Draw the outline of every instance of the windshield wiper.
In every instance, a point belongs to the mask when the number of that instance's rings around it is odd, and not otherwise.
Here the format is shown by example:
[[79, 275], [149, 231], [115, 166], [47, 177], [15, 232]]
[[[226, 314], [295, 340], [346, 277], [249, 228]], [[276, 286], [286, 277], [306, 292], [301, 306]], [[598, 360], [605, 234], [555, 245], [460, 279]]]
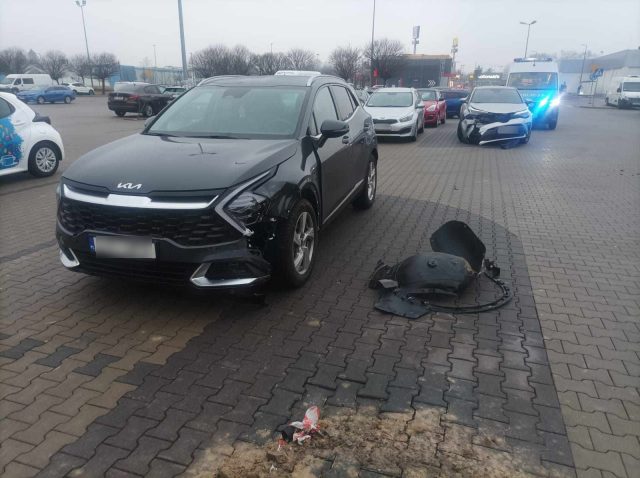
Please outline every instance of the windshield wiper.
[[178, 137], [178, 135], [162, 132], [146, 132], [142, 134], [156, 136], [177, 137]]

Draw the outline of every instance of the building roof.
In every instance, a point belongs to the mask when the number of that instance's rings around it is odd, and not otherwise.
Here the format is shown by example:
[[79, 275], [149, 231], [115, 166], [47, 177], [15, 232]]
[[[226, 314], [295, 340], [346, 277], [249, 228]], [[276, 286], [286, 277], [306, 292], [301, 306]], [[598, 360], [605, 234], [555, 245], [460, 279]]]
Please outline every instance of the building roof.
[[[640, 49], [633, 50], [624, 50], [599, 57], [593, 58], [587, 58], [584, 62], [584, 66], [583, 73], [589, 73], [596, 68], [602, 68], [606, 70], [617, 69], [625, 67], [634, 68], [640, 67]], [[584, 59], [580, 58], [578, 59], [560, 59], [558, 62], [560, 73], [580, 73]]]

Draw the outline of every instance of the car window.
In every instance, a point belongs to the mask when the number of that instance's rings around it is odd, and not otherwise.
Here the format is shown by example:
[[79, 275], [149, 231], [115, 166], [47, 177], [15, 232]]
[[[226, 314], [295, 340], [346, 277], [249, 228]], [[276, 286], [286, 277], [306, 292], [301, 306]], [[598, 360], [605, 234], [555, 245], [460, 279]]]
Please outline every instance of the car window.
[[367, 101], [367, 106], [372, 107], [408, 107], [413, 105], [414, 98], [414, 94], [410, 92], [380, 91], [375, 91]]
[[23, 78], [23, 84], [34, 84], [34, 82], [33, 78]]
[[80, 83], [74, 83], [71, 85], [76, 86], [85, 86]]
[[0, 98], [0, 119], [5, 118], [11, 115], [14, 111], [14, 110], [13, 106], [9, 104], [5, 99]]
[[45, 89], [46, 92], [55, 91], [56, 88], [54, 87], [49, 87]]
[[313, 111], [315, 118], [317, 127], [321, 129], [322, 123], [326, 120], [337, 120], [338, 118], [333, 100], [327, 87], [325, 87], [320, 89], [316, 95]]
[[161, 93], [158, 87], [151, 85], [153, 86], [148, 86], [144, 87], [144, 92], [150, 94], [159, 94]]
[[298, 126], [303, 103], [308, 89], [300, 87], [218, 86], [212, 86], [193, 88], [183, 95], [168, 108], [150, 127], [146, 134], [168, 134], [178, 136], [203, 137], [260, 138], [273, 138], [292, 137]]
[[345, 121], [353, 114], [354, 108], [347, 91], [346, 88], [339, 86], [331, 86], [330, 88], [333, 94], [335, 102], [338, 108], [340, 114], [339, 119]]
[[22, 84], [22, 80], [19, 78], [15, 80], [14, 85], [20, 85]]
[[436, 91], [432, 90], [423, 90], [420, 93], [423, 101], [424, 100], [428, 100], [426, 101], [432, 100], [436, 100], [437, 96], [437, 95]]

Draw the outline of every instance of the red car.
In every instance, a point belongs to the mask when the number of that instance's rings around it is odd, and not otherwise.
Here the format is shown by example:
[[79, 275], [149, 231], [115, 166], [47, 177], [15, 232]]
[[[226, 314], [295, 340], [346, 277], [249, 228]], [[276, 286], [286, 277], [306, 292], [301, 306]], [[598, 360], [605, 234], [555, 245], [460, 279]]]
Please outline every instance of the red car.
[[424, 103], [424, 125], [431, 125], [437, 127], [439, 123], [444, 124], [446, 121], [446, 102], [439, 91], [435, 89], [418, 89], [419, 92]]

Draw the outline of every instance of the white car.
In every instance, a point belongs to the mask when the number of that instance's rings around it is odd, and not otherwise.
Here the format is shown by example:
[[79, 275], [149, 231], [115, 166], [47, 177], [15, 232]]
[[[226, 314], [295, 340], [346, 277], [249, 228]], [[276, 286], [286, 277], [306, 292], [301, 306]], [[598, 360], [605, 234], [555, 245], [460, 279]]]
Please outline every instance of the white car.
[[76, 92], [76, 94], [80, 95], [81, 94], [94, 95], [95, 93], [94, 89], [90, 87], [86, 86], [82, 83], [78, 82], [73, 82], [75, 83], [63, 83], [63, 85], [68, 87]]
[[50, 119], [44, 116], [40, 116], [13, 94], [0, 92], [0, 176], [27, 171], [37, 177], [51, 176], [55, 173], [64, 155], [64, 148], [60, 135], [50, 124]]
[[424, 104], [420, 95], [414, 88], [381, 88], [374, 91], [365, 104], [364, 108], [372, 117], [376, 135], [380, 137], [403, 137], [408, 138], [412, 141], [416, 141], [418, 135], [424, 131]]

